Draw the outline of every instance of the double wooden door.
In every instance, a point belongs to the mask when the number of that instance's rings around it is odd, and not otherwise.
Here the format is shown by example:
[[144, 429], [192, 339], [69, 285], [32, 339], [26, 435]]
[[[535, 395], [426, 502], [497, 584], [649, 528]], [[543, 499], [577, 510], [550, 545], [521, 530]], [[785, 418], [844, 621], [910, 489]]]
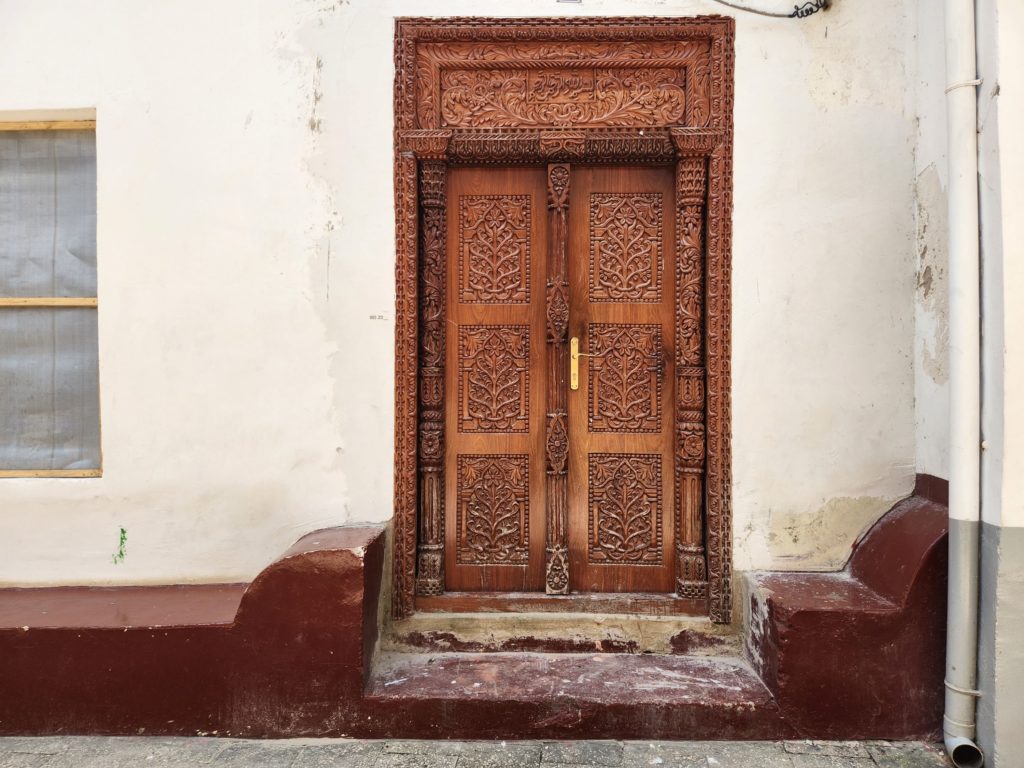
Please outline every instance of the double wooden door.
[[673, 592], [676, 494], [673, 455], [675, 335], [675, 211], [673, 168], [661, 166], [564, 166], [552, 167], [455, 167], [448, 170], [445, 352], [444, 547], [446, 590], [459, 591]]

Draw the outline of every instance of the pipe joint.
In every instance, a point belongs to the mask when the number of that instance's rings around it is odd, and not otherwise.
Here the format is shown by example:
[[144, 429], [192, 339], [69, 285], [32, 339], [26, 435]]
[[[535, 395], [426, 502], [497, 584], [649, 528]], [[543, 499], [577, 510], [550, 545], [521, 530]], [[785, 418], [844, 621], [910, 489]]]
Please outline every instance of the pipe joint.
[[955, 768], [981, 768], [984, 764], [984, 754], [972, 739], [962, 736], [954, 736], [947, 733], [943, 736], [945, 748]]

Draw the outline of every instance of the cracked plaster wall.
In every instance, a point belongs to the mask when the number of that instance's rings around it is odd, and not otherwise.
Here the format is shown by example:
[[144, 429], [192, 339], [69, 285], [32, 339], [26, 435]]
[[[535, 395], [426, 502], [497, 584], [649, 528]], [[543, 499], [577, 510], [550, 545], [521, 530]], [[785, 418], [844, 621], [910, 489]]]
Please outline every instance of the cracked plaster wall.
[[[317, 0], [138, 3], [116, 0], [82, 4], [0, 1], [0, 118], [18, 111], [94, 107], [98, 119], [100, 335], [104, 478], [93, 480], [3, 480], [0, 490], [0, 584], [185, 582], [248, 580], [303, 533], [324, 526], [389, 519], [392, 499], [393, 222], [392, 213], [392, 28], [394, 15], [592, 15], [735, 13], [708, 0], [586, 0], [578, 6], [546, 0]], [[734, 282], [734, 523], [736, 568], [838, 568], [858, 535], [914, 484], [915, 315], [921, 312], [915, 192], [924, 186], [916, 145], [917, 0], [857, 0], [800, 22], [737, 14]], [[120, 527], [127, 530], [126, 557], [113, 565]]]

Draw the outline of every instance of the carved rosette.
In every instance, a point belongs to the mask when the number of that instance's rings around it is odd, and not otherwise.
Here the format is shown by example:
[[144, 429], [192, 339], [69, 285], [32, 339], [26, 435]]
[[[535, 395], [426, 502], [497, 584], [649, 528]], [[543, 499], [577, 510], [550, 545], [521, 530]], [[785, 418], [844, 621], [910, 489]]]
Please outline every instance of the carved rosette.
[[676, 457], [676, 592], [681, 598], [704, 599], [707, 595], [707, 576], [704, 547], [704, 481], [705, 459], [704, 310], [704, 277], [703, 222], [707, 175], [705, 156], [682, 156], [676, 165], [677, 243], [676, 385], [675, 443]]
[[447, 168], [442, 160], [429, 160], [421, 163], [419, 196], [421, 209], [420, 244], [421, 261], [419, 306], [420, 310], [419, 497], [419, 534], [416, 585], [417, 594], [427, 596], [439, 595], [444, 592], [443, 551], [443, 470], [444, 448], [443, 414], [444, 390], [446, 238], [445, 209]]

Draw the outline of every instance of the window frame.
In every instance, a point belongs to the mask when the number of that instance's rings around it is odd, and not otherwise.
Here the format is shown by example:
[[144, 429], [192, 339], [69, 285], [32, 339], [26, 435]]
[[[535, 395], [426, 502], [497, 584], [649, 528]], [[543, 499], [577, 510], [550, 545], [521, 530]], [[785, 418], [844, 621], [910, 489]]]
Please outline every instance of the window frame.
[[[39, 296], [35, 297], [0, 297], [0, 310], [23, 308], [89, 308], [98, 309], [98, 297], [64, 297]], [[96, 120], [36, 120], [4, 121], [0, 120], [0, 131], [40, 131], [83, 130], [96, 132]], [[11, 478], [100, 478], [103, 474], [102, 437], [101, 436], [99, 467], [90, 469], [0, 469], [0, 479]], [[99, 427], [102, 436], [102, 410], [100, 410]]]

